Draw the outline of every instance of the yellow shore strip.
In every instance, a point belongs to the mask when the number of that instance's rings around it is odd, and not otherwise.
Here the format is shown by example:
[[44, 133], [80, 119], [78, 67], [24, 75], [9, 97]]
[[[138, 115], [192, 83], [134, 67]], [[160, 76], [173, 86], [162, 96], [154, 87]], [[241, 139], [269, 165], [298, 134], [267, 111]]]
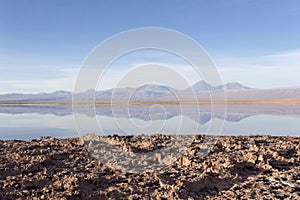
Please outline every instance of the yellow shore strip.
[[124, 105], [129, 104], [133, 105], [150, 104], [164, 104], [168, 105], [189, 104], [300, 104], [300, 100], [271, 100], [267, 101], [213, 101], [215, 102], [207, 101], [191, 102], [187, 101], [177, 102], [169, 101], [163, 102], [165, 101], [159, 101], [139, 102], [0, 102], [0, 105], [68, 105], [72, 104], [81, 105], [93, 105], [91, 104], [102, 105], [117, 104]]

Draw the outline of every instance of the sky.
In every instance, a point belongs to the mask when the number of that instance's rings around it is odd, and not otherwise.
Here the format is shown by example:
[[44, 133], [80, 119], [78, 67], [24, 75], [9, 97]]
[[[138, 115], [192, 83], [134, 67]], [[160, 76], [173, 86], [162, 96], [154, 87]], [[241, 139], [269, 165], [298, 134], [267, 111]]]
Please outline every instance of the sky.
[[[90, 52], [100, 43], [113, 35], [130, 29], [146, 27], [158, 27], [172, 29], [184, 33], [200, 44], [208, 53], [216, 65], [224, 82], [239, 82], [250, 87], [259, 88], [288, 87], [300, 86], [300, 2], [296, 0], [279, 1], [269, 0], [229, 0], [225, 1], [219, 0], [204, 1], [198, 0], [185, 1], [179, 0], [166, 0], [162, 1], [144, 0], [79, 1], [63, 0], [42, 1], [34, 0], [21, 1], [17, 0], [0, 0], [0, 93], [20, 92], [25, 93], [51, 92], [58, 90], [73, 90], [75, 81], [81, 65]], [[109, 88], [128, 71], [130, 67], [149, 62], [159, 62], [174, 67], [192, 83], [198, 80], [193, 71], [173, 56], [152, 52], [144, 54], [150, 56], [149, 60], [143, 58], [142, 53], [137, 53], [115, 63], [107, 74], [100, 88], [105, 89]], [[161, 55], [166, 55], [162, 60]]]

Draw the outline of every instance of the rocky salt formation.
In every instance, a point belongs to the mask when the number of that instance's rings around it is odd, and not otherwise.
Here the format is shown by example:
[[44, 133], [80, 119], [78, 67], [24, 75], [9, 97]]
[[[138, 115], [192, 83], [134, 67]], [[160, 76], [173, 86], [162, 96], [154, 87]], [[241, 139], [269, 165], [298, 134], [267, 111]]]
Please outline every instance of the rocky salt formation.
[[[134, 173], [113, 169], [94, 158], [82, 141], [77, 138], [60, 140], [49, 137], [28, 141], [0, 141], [0, 199], [300, 199], [300, 138], [294, 137], [246, 136], [227, 136], [219, 137], [206, 156], [200, 153], [206, 151], [203, 142], [206, 136], [197, 136], [184, 154], [172, 163], [156, 171]], [[109, 141], [123, 151], [129, 151], [135, 153], [154, 151], [168, 145], [170, 141], [170, 136], [157, 135], [153, 138], [130, 136], [120, 137], [116, 136], [106, 137], [105, 142]]]
[[[82, 138], [86, 147], [91, 154], [93, 156], [109, 167], [123, 171], [134, 172], [139, 172], [153, 171], [164, 167], [170, 165], [178, 159], [182, 155], [186, 154], [189, 147], [194, 140], [195, 136], [191, 135], [183, 135], [179, 136], [169, 135], [159, 135], [159, 134], [147, 136], [146, 135], [121, 137], [117, 135], [109, 136], [100, 136], [89, 134]], [[210, 143], [210, 147], [214, 144]]]

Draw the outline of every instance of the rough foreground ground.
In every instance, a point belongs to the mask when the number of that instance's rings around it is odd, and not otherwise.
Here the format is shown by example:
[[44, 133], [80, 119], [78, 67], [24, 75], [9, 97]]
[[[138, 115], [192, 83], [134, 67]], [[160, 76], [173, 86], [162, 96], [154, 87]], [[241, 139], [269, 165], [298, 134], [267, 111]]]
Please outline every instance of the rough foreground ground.
[[[300, 138], [296, 137], [242, 136], [222, 136], [217, 142], [208, 155], [200, 159], [195, 152], [201, 147], [200, 143], [195, 142], [191, 147], [188, 155], [160, 171], [135, 174], [117, 171], [109, 168], [99, 162], [91, 156], [78, 139], [69, 139], [59, 140], [54, 138], [46, 137], [29, 141], [0, 141], [0, 199], [300, 199]], [[115, 136], [115, 139], [124, 143], [136, 142], [136, 139]]]

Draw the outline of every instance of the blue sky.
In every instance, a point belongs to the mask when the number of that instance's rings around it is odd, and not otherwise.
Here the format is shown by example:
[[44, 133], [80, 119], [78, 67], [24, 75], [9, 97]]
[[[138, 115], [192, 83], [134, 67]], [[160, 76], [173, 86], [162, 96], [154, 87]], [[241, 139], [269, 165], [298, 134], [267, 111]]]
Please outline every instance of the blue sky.
[[[51, 91], [63, 89], [68, 90], [73, 90], [74, 79], [83, 60], [96, 45], [114, 34], [130, 29], [144, 27], [161, 27], [173, 29], [188, 35], [194, 39], [206, 49], [218, 67], [224, 81], [239, 81], [248, 86], [261, 88], [299, 86], [300, 64], [300, 2], [296, 0], [281, 1], [267, 0], [255, 1], [251, 0], [186, 1], [173, 0], [157, 1], [145, 0], [133, 1], [78, 1], [58, 0], [46, 1], [30, 0], [26, 1], [10, 0], [0, 0], [0, 93], [13, 92], [34, 92]], [[116, 66], [114, 74], [122, 71], [122, 66]], [[131, 59], [132, 63], [137, 62]]]

